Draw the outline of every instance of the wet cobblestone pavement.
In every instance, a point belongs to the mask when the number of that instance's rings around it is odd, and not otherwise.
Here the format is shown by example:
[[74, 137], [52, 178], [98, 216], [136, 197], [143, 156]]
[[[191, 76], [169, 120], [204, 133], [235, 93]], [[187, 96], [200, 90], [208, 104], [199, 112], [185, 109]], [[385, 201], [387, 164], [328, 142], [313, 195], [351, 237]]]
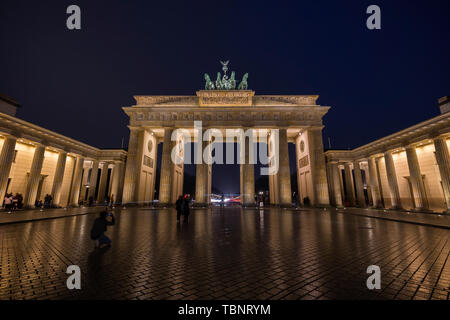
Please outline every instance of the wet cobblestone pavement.
[[[116, 211], [116, 225], [109, 228], [107, 233], [113, 241], [112, 248], [96, 250], [89, 234], [96, 213], [57, 219], [0, 226], [1, 255], [0, 262], [0, 299], [421, 299], [449, 299], [450, 287], [450, 230], [339, 213], [332, 210], [305, 210], [299, 211], [282, 209], [248, 210], [233, 208], [192, 211], [189, 224], [177, 224], [175, 211], [167, 209], [156, 210], [141, 208], [130, 208]], [[381, 269], [382, 290], [369, 291], [366, 286], [366, 270], [369, 265], [378, 265]], [[82, 290], [67, 290], [67, 265], [80, 265], [82, 273]]]

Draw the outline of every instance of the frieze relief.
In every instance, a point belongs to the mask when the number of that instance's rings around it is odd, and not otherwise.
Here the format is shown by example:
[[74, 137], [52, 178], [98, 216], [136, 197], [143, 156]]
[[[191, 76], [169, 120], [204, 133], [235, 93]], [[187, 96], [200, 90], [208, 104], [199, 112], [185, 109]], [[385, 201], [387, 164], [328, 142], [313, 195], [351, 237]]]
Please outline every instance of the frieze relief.
[[197, 92], [197, 96], [134, 96], [137, 106], [185, 106], [189, 107], [196, 106], [290, 106], [315, 106], [319, 96], [315, 95], [291, 96], [264, 95], [260, 96], [255, 96], [254, 91], [246, 90], [241, 91], [237, 90], [233, 91], [213, 90], [202, 90]]
[[216, 112], [179, 112], [181, 113], [173, 112], [162, 112], [152, 111], [150, 112], [136, 112], [132, 113], [132, 120], [137, 121], [287, 121], [291, 120], [298, 121], [320, 121], [322, 114], [313, 112], [264, 112], [228, 112], [224, 111]]
[[255, 96], [253, 99], [253, 104], [257, 106], [260, 105], [316, 105], [317, 100], [319, 96], [316, 95], [306, 96]]
[[175, 105], [198, 106], [198, 98], [195, 96], [133, 96], [139, 106], [143, 105], [147, 106], [152, 105]]

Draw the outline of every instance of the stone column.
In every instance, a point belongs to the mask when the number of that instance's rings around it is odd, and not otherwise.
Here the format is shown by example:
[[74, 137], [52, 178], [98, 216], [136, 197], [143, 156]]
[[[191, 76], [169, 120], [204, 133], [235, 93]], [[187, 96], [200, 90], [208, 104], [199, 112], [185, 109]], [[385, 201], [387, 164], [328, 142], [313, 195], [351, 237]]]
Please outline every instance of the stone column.
[[67, 156], [67, 152], [63, 151], [61, 151], [58, 156], [55, 172], [54, 176], [52, 189], [53, 205], [57, 206], [61, 206], [61, 195], [62, 187], [64, 176], [65, 169]]
[[[271, 131], [268, 136], [267, 146], [268, 148], [269, 166], [279, 169], [279, 162], [278, 164], [275, 162], [279, 161], [279, 149], [276, 148], [276, 137], [279, 137], [279, 134], [274, 131]], [[269, 199], [271, 205], [278, 205], [279, 203], [278, 172], [269, 176]], [[300, 185], [298, 189], [298, 193], [300, 189]], [[298, 196], [300, 197], [300, 192]], [[278, 146], [279, 148], [279, 143]]]
[[392, 208], [390, 209], [400, 209], [402, 208], [400, 198], [400, 196], [395, 167], [391, 151], [386, 151], [384, 154], [386, 169], [387, 178], [391, 197], [391, 202]]
[[357, 195], [358, 206], [361, 207], [366, 207], [366, 204], [364, 192], [364, 187], [362, 178], [362, 174], [359, 161], [354, 161], [353, 163], [354, 171], [355, 183], [355, 187]]
[[26, 191], [24, 195], [24, 205], [27, 207], [34, 207], [37, 195], [38, 188], [39, 186], [39, 182], [41, 178], [41, 172], [44, 159], [45, 149], [44, 145], [40, 144], [36, 146], [31, 166], [26, 188]]
[[244, 192], [241, 196], [243, 201], [242, 200], [242, 205], [246, 207], [251, 207], [255, 206], [255, 167], [252, 161], [252, 157], [250, 156], [250, 152], [253, 152], [253, 137], [248, 139], [248, 140], [244, 138], [245, 162], [241, 164], [242, 170], [242, 187]]
[[121, 161], [116, 161], [114, 167], [112, 177], [111, 186], [111, 190], [110, 194], [114, 196], [114, 200], [116, 204], [121, 202], [121, 195], [122, 191], [121, 190], [121, 186], [123, 186], [123, 179], [124, 175], [123, 173], [124, 163]]
[[350, 163], [346, 162], [344, 165], [345, 183], [347, 199], [348, 199], [350, 206], [355, 206], [355, 194], [354, 190], [353, 179], [352, 170], [350, 166]]
[[381, 208], [383, 207], [381, 197], [380, 190], [377, 177], [377, 173], [376, 162], [374, 157], [369, 157], [368, 162], [369, 173], [370, 179], [370, 185], [373, 202], [373, 206], [376, 208]]
[[313, 184], [314, 198], [312, 203], [316, 206], [329, 206], [329, 199], [328, 186], [326, 172], [325, 160], [323, 143], [322, 138], [322, 128], [310, 128], [307, 132], [308, 137], [309, 155], [310, 164]]
[[437, 163], [439, 168], [444, 195], [445, 200], [447, 205], [446, 213], [450, 213], [450, 159], [449, 152], [445, 137], [439, 137], [434, 139], [435, 153]]
[[80, 193], [80, 186], [82, 177], [82, 173], [84, 162], [84, 157], [80, 156], [78, 156], [76, 160], [75, 170], [74, 171], [71, 189], [70, 198], [70, 204], [74, 206], [78, 206], [79, 199]]
[[90, 167], [84, 167], [83, 170], [84, 173], [83, 174], [81, 185], [80, 198], [80, 200], [87, 200], [87, 198], [85, 198], [87, 186], [89, 174]]
[[164, 128], [164, 137], [162, 154], [161, 165], [160, 185], [159, 192], [159, 204], [166, 205], [170, 203], [171, 195], [171, 188], [173, 177], [172, 178], [173, 170], [173, 163], [171, 159], [172, 144], [171, 137], [173, 129], [169, 128]]
[[95, 193], [97, 186], [98, 173], [99, 161], [97, 160], [93, 160], [93, 161], [90, 178], [89, 180], [89, 184], [88, 201], [91, 196], [95, 201]]
[[410, 180], [413, 190], [415, 206], [416, 210], [424, 211], [428, 211], [428, 203], [420, 169], [419, 163], [415, 147], [410, 145], [406, 147], [406, 151], [407, 159], [410, 175]]
[[366, 182], [369, 205], [373, 205], [373, 201], [372, 196], [370, 184], [370, 176], [369, 172], [368, 163], [361, 163], [362, 169], [365, 173]]
[[279, 168], [278, 175], [279, 197], [279, 203], [281, 206], [290, 207], [292, 206], [292, 199], [291, 180], [289, 156], [288, 148], [287, 129], [283, 128], [279, 130]]
[[9, 176], [11, 167], [13, 162], [15, 151], [16, 142], [17, 138], [13, 136], [6, 136], [3, 145], [2, 149], [0, 153], [0, 197], [2, 203], [6, 192], [6, 190]]
[[104, 202], [105, 200], [106, 189], [108, 173], [108, 168], [109, 164], [108, 162], [104, 162], [101, 172], [99, 184], [99, 188], [97, 198], [97, 202], [100, 204]]
[[130, 135], [128, 149], [124, 182], [124, 185], [122, 201], [124, 203], [132, 203], [137, 201], [138, 195], [139, 180], [142, 162], [142, 157], [144, 138], [144, 130], [141, 128], [135, 128], [131, 127], [130, 130]]
[[204, 134], [206, 130], [202, 130], [202, 132], [197, 134], [202, 135], [198, 139], [195, 152], [196, 152], [195, 158], [197, 159], [196, 169], [195, 200], [195, 205], [201, 207], [207, 205], [208, 179], [208, 165], [204, 161], [203, 156], [203, 152], [205, 145], [203, 138]]
[[340, 171], [336, 162], [332, 162], [331, 165], [332, 186], [332, 190], [334, 195], [335, 203], [336, 207], [343, 207], [343, 203], [342, 194], [340, 183]]

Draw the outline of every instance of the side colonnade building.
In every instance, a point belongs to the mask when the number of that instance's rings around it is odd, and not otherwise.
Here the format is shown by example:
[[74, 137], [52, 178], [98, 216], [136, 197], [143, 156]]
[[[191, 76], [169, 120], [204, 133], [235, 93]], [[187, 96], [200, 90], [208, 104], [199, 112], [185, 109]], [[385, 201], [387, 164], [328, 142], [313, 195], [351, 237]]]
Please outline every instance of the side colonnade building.
[[444, 97], [438, 100], [442, 114], [353, 150], [329, 150], [325, 152], [327, 164], [327, 172], [331, 204], [338, 207], [351, 206], [420, 211], [427, 212], [433, 211], [450, 213], [450, 159], [449, 155], [450, 141], [450, 97]]
[[15, 117], [17, 102], [8, 97], [1, 95], [0, 100], [0, 192], [2, 203], [5, 193], [23, 194], [23, 206], [29, 208], [34, 207], [36, 200], [44, 200], [46, 193], [52, 196], [52, 205], [57, 207], [76, 206], [90, 198], [100, 203], [104, 202], [106, 196], [113, 196], [116, 202], [121, 202], [126, 155], [126, 151], [120, 149], [114, 150], [102, 150], [64, 136]]

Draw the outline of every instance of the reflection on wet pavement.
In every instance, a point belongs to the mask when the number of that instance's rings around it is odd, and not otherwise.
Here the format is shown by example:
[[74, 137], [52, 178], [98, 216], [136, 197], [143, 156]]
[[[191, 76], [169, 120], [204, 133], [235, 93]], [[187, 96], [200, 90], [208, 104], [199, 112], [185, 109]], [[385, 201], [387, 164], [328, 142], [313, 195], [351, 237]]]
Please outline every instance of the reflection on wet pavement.
[[[116, 211], [116, 225], [109, 228], [107, 234], [113, 241], [112, 247], [95, 251], [93, 242], [89, 237], [92, 224], [97, 215], [91, 214], [52, 220], [0, 226], [1, 251], [0, 270], [0, 299], [394, 299], [449, 299], [450, 285], [449, 230], [391, 221], [381, 220], [317, 209], [298, 211], [286, 209], [248, 210], [236, 208], [193, 210], [188, 223], [177, 224], [175, 211], [171, 209], [152, 210], [141, 208], [130, 208]], [[67, 290], [65, 269], [71, 264], [79, 265], [82, 272], [82, 290]], [[369, 265], [381, 266], [382, 290], [369, 291], [366, 286], [366, 270]]]

